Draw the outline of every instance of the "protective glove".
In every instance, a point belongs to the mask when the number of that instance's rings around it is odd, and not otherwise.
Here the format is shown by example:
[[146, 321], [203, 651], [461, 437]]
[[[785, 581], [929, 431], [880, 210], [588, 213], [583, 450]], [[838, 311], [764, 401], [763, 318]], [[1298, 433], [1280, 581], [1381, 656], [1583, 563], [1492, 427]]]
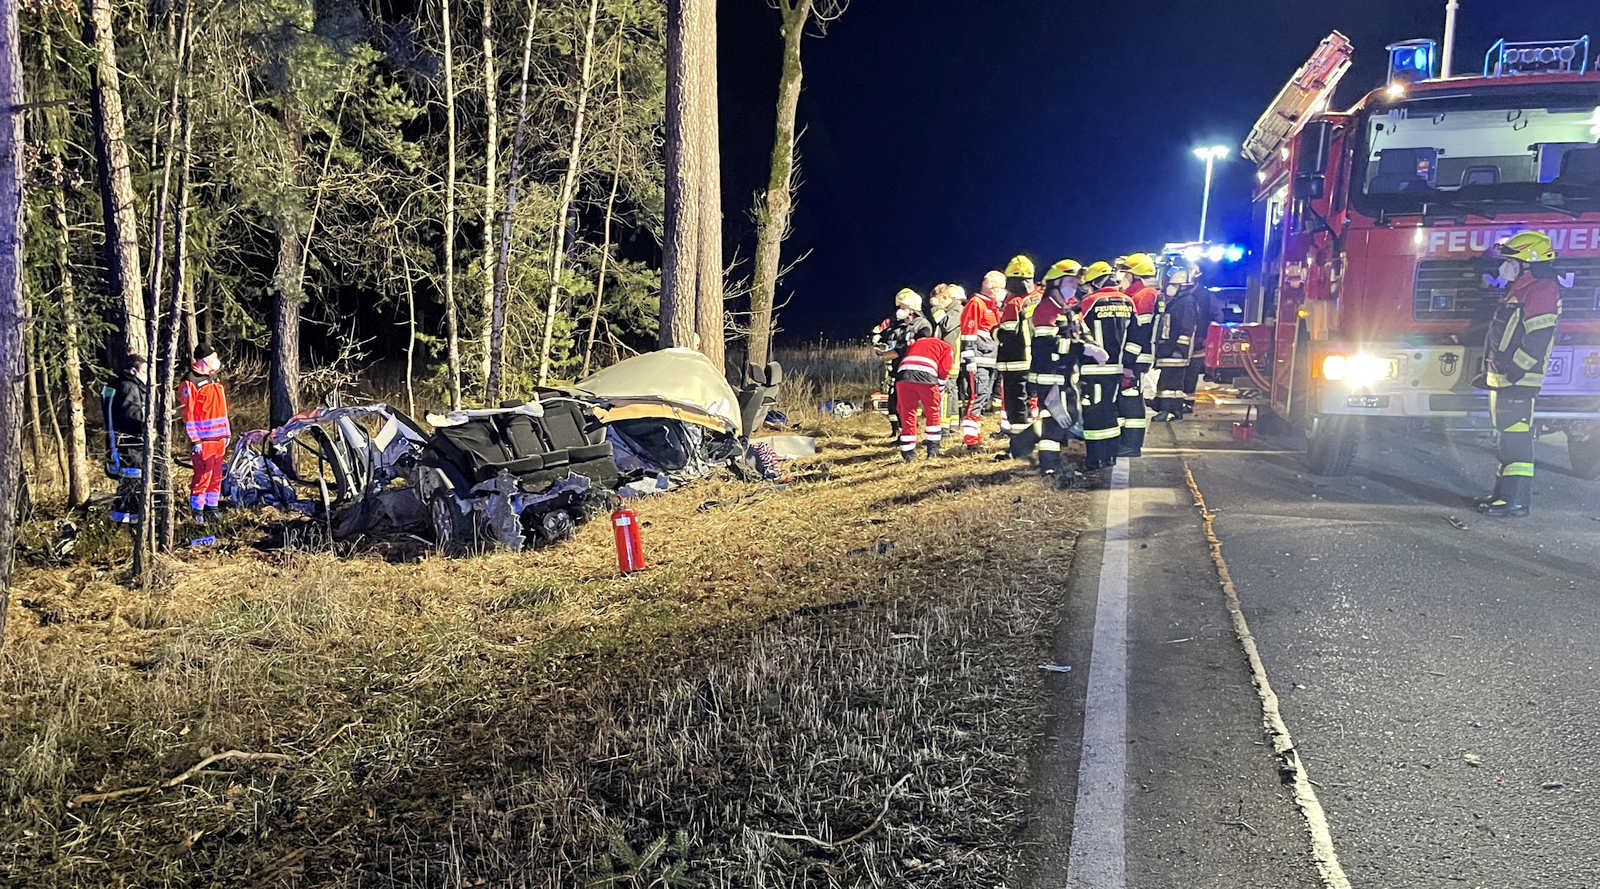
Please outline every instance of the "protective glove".
[[194, 455], [199, 455], [202, 451], [202, 444], [199, 442], [192, 442], [191, 447], [191, 453]]
[[1096, 344], [1091, 342], [1086, 342], [1083, 347], [1085, 356], [1090, 358], [1096, 363], [1105, 364], [1110, 356], [1107, 351]]

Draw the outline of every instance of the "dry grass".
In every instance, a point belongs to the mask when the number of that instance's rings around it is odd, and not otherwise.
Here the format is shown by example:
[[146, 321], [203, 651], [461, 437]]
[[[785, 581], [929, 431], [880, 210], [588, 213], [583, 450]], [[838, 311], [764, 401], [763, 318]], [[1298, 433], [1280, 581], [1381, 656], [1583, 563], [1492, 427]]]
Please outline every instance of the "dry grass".
[[[152, 598], [115, 585], [110, 565], [19, 569], [11, 635], [0, 655], [0, 869], [5, 886], [648, 886], [999, 885], [1012, 860], [1027, 751], [1040, 723], [1037, 670], [1082, 514], [1084, 494], [1047, 489], [1024, 468], [973, 455], [900, 467], [877, 416], [813, 424], [824, 450], [784, 485], [710, 481], [640, 504], [650, 571], [617, 577], [608, 527], [596, 522], [567, 545], [527, 554], [407, 562], [228, 546], [169, 564], [171, 586]], [[289, 763], [219, 762], [173, 790], [73, 806], [73, 796], [157, 783], [228, 749], [289, 754]]]

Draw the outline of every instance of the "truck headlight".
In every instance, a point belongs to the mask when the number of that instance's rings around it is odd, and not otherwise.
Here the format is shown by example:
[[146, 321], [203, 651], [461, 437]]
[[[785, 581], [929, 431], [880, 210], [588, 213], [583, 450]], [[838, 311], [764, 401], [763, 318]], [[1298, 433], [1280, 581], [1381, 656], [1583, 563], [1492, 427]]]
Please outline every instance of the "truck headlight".
[[1350, 356], [1332, 355], [1325, 357], [1322, 367], [1322, 378], [1331, 381], [1342, 381], [1354, 387], [1365, 387], [1381, 381], [1398, 377], [1398, 362], [1393, 359], [1382, 358], [1362, 353]]

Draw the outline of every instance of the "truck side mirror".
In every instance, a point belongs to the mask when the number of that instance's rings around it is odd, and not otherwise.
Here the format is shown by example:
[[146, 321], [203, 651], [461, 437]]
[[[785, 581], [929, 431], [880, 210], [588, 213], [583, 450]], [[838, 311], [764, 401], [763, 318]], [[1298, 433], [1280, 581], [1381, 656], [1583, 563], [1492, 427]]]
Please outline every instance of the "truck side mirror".
[[1321, 199], [1325, 193], [1325, 176], [1321, 174], [1302, 173], [1297, 174], [1294, 181], [1293, 196], [1298, 200]]
[[1299, 157], [1294, 179], [1293, 193], [1295, 198], [1303, 200], [1324, 198], [1326, 191], [1325, 179], [1331, 162], [1331, 145], [1335, 126], [1331, 121], [1317, 120], [1305, 125], [1299, 137]]

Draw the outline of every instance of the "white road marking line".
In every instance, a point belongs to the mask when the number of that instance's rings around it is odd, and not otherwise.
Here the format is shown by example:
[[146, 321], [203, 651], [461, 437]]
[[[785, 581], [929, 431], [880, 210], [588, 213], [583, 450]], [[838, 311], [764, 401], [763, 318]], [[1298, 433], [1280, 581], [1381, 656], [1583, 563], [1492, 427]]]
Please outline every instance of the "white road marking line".
[[1107, 502], [1104, 544], [1085, 707], [1084, 730], [1067, 877], [1068, 889], [1125, 889], [1125, 853], [1124, 814], [1126, 778], [1127, 682], [1127, 612], [1129, 561], [1129, 461], [1123, 459], [1114, 466]]
[[1308, 828], [1313, 856], [1325, 889], [1351, 889], [1351, 885], [1338, 859], [1330, 824], [1284, 720], [1253, 634], [1243, 613], [1241, 602], [1222, 552], [1222, 544], [1214, 529], [1215, 516], [1206, 504], [1186, 457], [1180, 454], [1187, 485], [1201, 511], [1205, 535], [1237, 636], [1245, 652], [1262, 707], [1264, 728], [1280, 761], [1280, 767], [1290, 774], [1292, 791]]

